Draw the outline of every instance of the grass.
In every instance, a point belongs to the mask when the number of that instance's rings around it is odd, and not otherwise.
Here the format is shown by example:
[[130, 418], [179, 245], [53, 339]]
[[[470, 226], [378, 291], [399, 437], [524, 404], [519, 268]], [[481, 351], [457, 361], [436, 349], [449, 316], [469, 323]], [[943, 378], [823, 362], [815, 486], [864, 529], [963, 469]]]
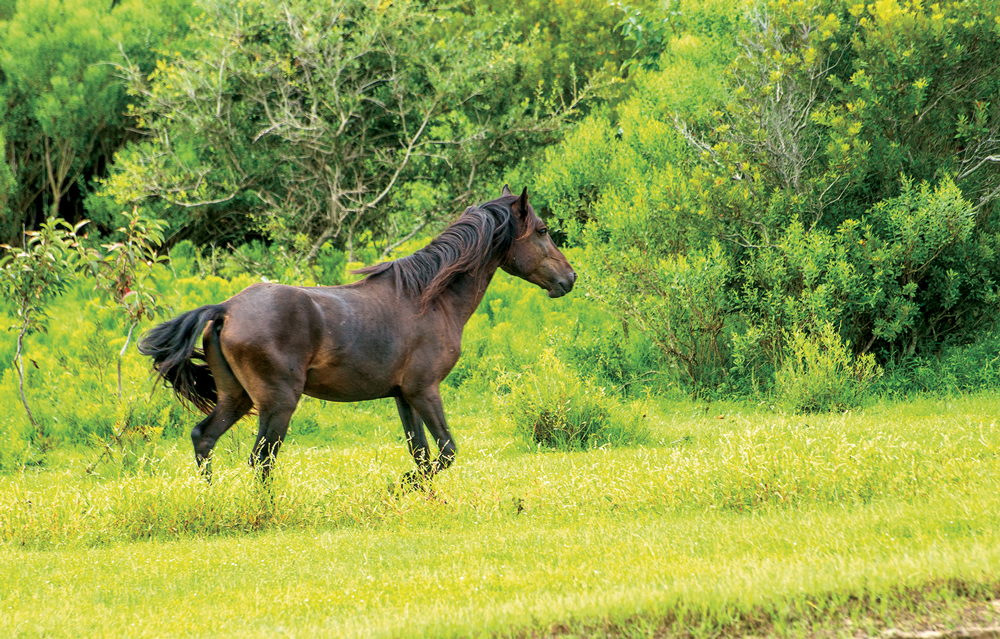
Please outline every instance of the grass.
[[798, 636], [822, 629], [847, 636], [876, 629], [932, 605], [1000, 597], [1000, 431], [994, 418], [995, 395], [884, 404], [851, 414], [798, 417], [737, 405], [663, 405], [647, 417], [651, 437], [645, 446], [570, 452], [539, 452], [528, 449], [485, 400], [464, 397], [449, 403], [460, 445], [459, 462], [436, 480], [432, 493], [393, 494], [388, 488], [410, 465], [396, 431], [380, 427], [364, 436], [351, 428], [336, 445], [320, 444], [322, 433], [346, 421], [392, 424], [390, 406], [309, 408], [318, 428], [284, 448], [271, 494], [256, 486], [245, 464], [252, 434], [248, 423], [220, 443], [216, 482], [208, 487], [193, 476], [188, 446], [173, 440], [162, 442], [133, 473], [105, 464], [94, 477], [82, 473], [93, 451], [66, 455], [55, 467], [0, 477], [0, 636], [310, 636], [407, 637], [572, 635], [651, 636], [657, 633], [702, 636], [753, 633]]

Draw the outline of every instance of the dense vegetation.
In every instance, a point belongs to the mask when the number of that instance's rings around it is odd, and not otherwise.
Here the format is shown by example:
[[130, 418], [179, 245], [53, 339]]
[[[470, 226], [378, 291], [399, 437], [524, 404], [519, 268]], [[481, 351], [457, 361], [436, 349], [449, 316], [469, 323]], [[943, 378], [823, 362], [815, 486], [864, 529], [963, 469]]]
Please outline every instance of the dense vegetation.
[[[441, 598], [425, 609], [403, 590], [387, 596], [399, 618], [429, 634], [576, 632], [797, 633], [815, 620], [916, 608], [918, 601], [997, 596], [997, 426], [988, 416], [1000, 385], [1000, 169], [1000, 6], [994, 0], [775, 0], [545, 1], [287, 0], [0, 0], [0, 331], [0, 465], [0, 550], [13, 568], [37, 576], [85, 551], [101, 562], [120, 550], [162, 577], [164, 556], [193, 584], [204, 577], [202, 564], [173, 555], [166, 542], [208, 543], [230, 562], [248, 532], [263, 550], [294, 548], [293, 588], [273, 565], [254, 564], [230, 584], [217, 581], [231, 567], [211, 564], [227, 632], [251, 636], [243, 616], [258, 579], [281, 591], [309, 633], [399, 635], [385, 607], [364, 607], [391, 581], [413, 579], [413, 560], [435, 564], [420, 576]], [[260, 279], [306, 285], [344, 283], [359, 266], [412, 253], [466, 206], [496, 197], [504, 183], [526, 188], [581, 277], [573, 294], [553, 301], [531, 285], [499, 273], [465, 330], [462, 355], [443, 392], [464, 453], [428, 494], [399, 495], [393, 482], [409, 466], [391, 402], [339, 407], [306, 398], [293, 417], [288, 461], [265, 496], [241, 466], [251, 441], [238, 428], [220, 444], [223, 472], [211, 488], [194, 480], [186, 436], [197, 417], [150, 383], [148, 362], [133, 349], [138, 334], [175, 313], [224, 299]], [[87, 601], [89, 580], [115, 581], [122, 593], [155, 591], [139, 568], [123, 577], [79, 570], [34, 591], [23, 584], [0, 597]], [[348, 593], [324, 600], [309, 542], [342, 549]], [[50, 614], [20, 606], [4, 631], [51, 636]], [[148, 603], [128, 594], [115, 609], [121, 635]], [[534, 550], [578, 575], [572, 585], [539, 572]], [[376, 545], [400, 558], [376, 562], [380, 578], [361, 583]], [[497, 575], [465, 591], [469, 566], [492, 565]], [[72, 606], [61, 611], [89, 629], [107, 621]], [[452, 564], [427, 540], [442, 533], [456, 545]], [[200, 632], [181, 623], [152, 634]], [[467, 551], [484, 537], [495, 550]], [[952, 402], [958, 390], [984, 394]]]
[[[37, 333], [56, 287], [13, 277], [26, 271], [20, 229], [42, 228], [46, 216], [91, 223], [52, 241], [63, 273], [49, 274], [72, 292], [64, 309], [100, 304], [118, 308], [85, 339], [94, 344], [130, 335], [161, 311], [176, 311], [236, 290], [256, 276], [287, 282], [342, 283], [346, 265], [412, 251], [467, 203], [492, 198], [504, 179], [525, 185], [575, 253], [589, 305], [569, 320], [540, 311], [529, 320], [551, 335], [573, 332], [572, 347], [525, 355], [487, 303], [469, 328], [466, 357], [452, 383], [494, 384], [484, 367], [516, 373], [541, 356], [547, 369], [623, 398], [673, 389], [702, 396], [762, 398], [792, 410], [829, 410], [859, 405], [874, 394], [993, 385], [992, 367], [976, 363], [996, 345], [1000, 132], [998, 15], [994, 2], [852, 4], [843, 1], [728, 3], [708, 1], [633, 7], [601, 2], [448, 4], [339, 2], [329, 5], [216, 1], [102, 5], [72, 0], [8, 5], [3, 30], [6, 160], [3, 176], [8, 312], [20, 337], [13, 351], [36, 349], [25, 395], [53, 393], [41, 350], [74, 360], [80, 353]], [[103, 380], [102, 355], [78, 366], [79, 380]], [[179, 285], [176, 279], [208, 275], [229, 280], [219, 288]], [[87, 419], [71, 440], [110, 430]], [[6, 389], [25, 369], [7, 356]], [[18, 291], [39, 291], [38, 300], [18, 299]], [[52, 429], [35, 423], [33, 438]]]
[[[891, 374], [918, 355], [939, 353], [944, 346], [977, 341], [992, 329], [997, 297], [997, 220], [1000, 174], [996, 168], [1000, 121], [995, 2], [913, 3], [772, 2], [745, 8], [729, 21], [690, 19], [659, 60], [660, 70], [639, 74], [628, 97], [613, 111], [593, 115], [570, 132], [565, 142], [548, 151], [538, 182], [555, 215], [579, 225], [578, 238], [603, 265], [594, 284], [601, 297], [649, 335], [691, 388], [775, 388], [780, 393], [798, 395], [775, 373], [813, 350], [819, 358], [849, 350], [842, 369], [862, 381], [877, 370], [868, 354]], [[803, 373], [821, 369], [816, 360]], [[803, 396], [792, 403], [812, 404]]]

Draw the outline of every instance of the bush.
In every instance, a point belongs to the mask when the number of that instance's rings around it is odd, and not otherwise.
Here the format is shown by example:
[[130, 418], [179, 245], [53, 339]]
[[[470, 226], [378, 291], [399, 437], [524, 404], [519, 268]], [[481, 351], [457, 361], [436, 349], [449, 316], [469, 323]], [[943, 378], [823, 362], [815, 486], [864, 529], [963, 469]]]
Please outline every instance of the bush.
[[788, 352], [784, 361], [775, 374], [775, 392], [780, 403], [790, 410], [797, 412], [822, 412], [848, 409], [859, 405], [872, 384], [882, 373], [871, 354], [855, 357], [831, 324], [825, 323], [816, 331], [812, 333], [796, 330], [788, 338]]
[[260, 234], [293, 250], [298, 237], [306, 238], [307, 248], [292, 255], [311, 263], [324, 243], [350, 251], [370, 243], [394, 244], [496, 187], [501, 173], [533, 150], [560, 139], [564, 124], [619, 85], [618, 68], [626, 57], [614, 28], [619, 12], [604, 0], [552, 3], [541, 0], [517, 3], [463, 1], [438, 7], [415, 2], [373, 4], [359, 0], [339, 0], [328, 3], [212, 0], [197, 4], [202, 14], [191, 23], [190, 51], [169, 52], [153, 72], [126, 64], [123, 70], [133, 99], [128, 109], [149, 135], [118, 151], [101, 195], [154, 210], [196, 243], [251, 240]]
[[584, 449], [606, 445], [618, 445], [643, 442], [647, 437], [647, 431], [642, 421], [643, 416], [634, 405], [624, 405], [591, 380], [578, 377], [557, 357], [552, 349], [545, 349], [531, 371], [505, 379], [501, 382], [512, 389], [506, 399], [508, 413], [514, 423], [516, 432], [528, 441], [531, 445], [564, 450]]
[[940, 352], [906, 358], [894, 362], [891, 369], [887, 368], [886, 374], [879, 382], [877, 391], [887, 395], [904, 396], [910, 393], [934, 393], [995, 391], [1000, 388], [1000, 334], [996, 330], [979, 336], [973, 343], [946, 346]]
[[646, 333], [662, 354], [677, 370], [680, 378], [697, 392], [718, 386], [726, 379], [728, 355], [726, 321], [732, 307], [732, 296], [726, 288], [734, 270], [720, 246], [716, 242], [706, 252], [696, 251], [689, 255], [675, 254], [654, 261], [637, 246], [613, 251], [603, 257], [605, 262], [630, 273], [631, 277], [611, 278], [594, 283], [595, 289], [604, 302]]
[[792, 332], [832, 322], [857, 355], [871, 354], [884, 363], [930, 357], [943, 348], [972, 341], [995, 325], [995, 308], [1000, 296], [999, 174], [984, 169], [995, 155], [1000, 112], [988, 105], [1000, 79], [987, 60], [997, 57], [996, 39], [984, 37], [997, 14], [995, 2], [865, 5], [822, 0], [806, 3], [775, 1], [704, 8], [720, 21], [681, 18], [670, 26], [676, 36], [663, 38], [664, 53], [654, 60], [661, 70], [636, 71], [624, 102], [583, 119], [559, 146], [548, 149], [537, 179], [539, 198], [593, 257], [590, 285], [611, 312], [645, 334], [672, 366], [685, 389], [699, 394], [770, 390], [790, 351], [787, 341]]

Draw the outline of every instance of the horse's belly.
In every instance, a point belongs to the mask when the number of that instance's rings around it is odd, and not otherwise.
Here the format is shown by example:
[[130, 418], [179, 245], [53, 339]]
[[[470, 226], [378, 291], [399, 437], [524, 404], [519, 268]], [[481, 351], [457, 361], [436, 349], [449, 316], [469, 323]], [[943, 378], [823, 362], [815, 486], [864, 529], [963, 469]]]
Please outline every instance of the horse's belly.
[[369, 400], [398, 395], [398, 387], [392, 384], [390, 380], [380, 379], [363, 371], [337, 369], [333, 370], [308, 370], [304, 394], [309, 396], [328, 401], [347, 402]]

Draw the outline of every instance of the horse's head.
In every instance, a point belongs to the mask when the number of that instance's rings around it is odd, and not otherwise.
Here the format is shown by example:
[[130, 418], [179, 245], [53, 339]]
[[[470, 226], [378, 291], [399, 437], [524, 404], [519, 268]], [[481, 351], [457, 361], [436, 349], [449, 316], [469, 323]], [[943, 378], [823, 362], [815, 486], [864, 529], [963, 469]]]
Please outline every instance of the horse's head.
[[[511, 274], [533, 283], [548, 291], [550, 297], [555, 298], [566, 294], [572, 289], [577, 275], [565, 257], [555, 245], [548, 231], [547, 225], [539, 218], [529, 203], [526, 188], [511, 206], [516, 225], [515, 238], [505, 261], [501, 264], [501, 268]], [[502, 196], [513, 196], [508, 187], [504, 186]]]

